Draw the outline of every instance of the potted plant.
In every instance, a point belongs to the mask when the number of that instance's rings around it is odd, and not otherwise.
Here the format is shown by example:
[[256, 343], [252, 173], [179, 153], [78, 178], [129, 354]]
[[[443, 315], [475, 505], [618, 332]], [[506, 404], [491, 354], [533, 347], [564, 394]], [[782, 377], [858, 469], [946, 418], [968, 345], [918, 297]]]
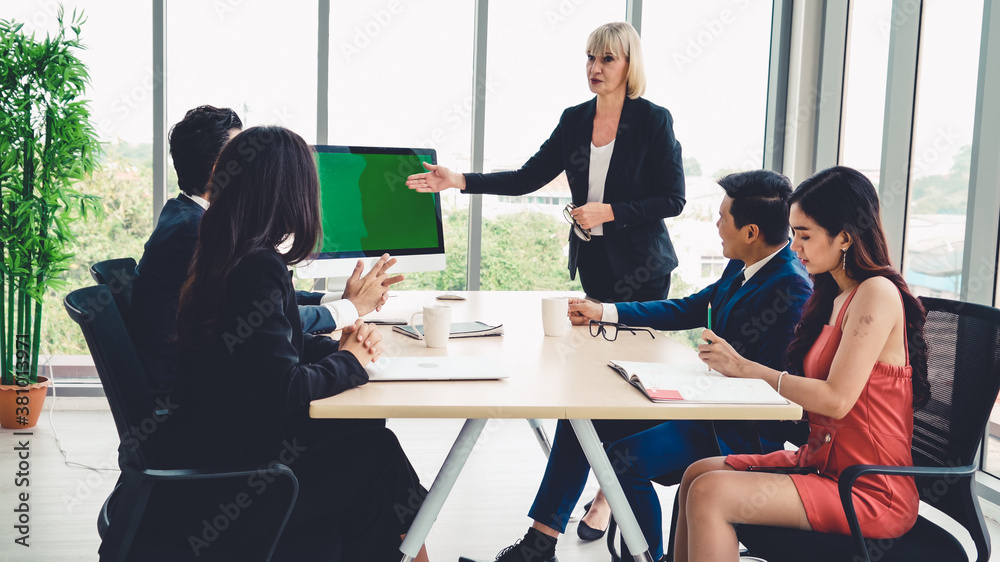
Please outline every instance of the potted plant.
[[48, 288], [60, 288], [60, 277], [73, 255], [66, 250], [73, 241], [72, 224], [90, 212], [100, 213], [99, 199], [75, 191], [71, 186], [94, 171], [102, 147], [91, 123], [88, 101], [80, 99], [90, 79], [86, 68], [74, 52], [85, 47], [80, 42], [80, 27], [86, 20], [74, 11], [67, 30], [61, 8], [58, 15], [58, 32], [41, 40], [22, 32], [22, 24], [0, 19], [0, 257], [0, 278], [4, 284], [0, 299], [0, 424], [11, 429], [32, 427], [40, 414], [49, 380], [37, 373], [43, 298]]

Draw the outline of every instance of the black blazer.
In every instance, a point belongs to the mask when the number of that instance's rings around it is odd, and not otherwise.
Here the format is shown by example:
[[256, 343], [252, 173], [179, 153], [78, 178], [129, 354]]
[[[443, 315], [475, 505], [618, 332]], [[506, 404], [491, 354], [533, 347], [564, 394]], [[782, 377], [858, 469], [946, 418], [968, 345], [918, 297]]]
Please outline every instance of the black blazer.
[[173, 385], [177, 369], [177, 348], [175, 328], [179, 296], [195, 251], [200, 222], [204, 209], [192, 199], [183, 194], [167, 201], [162, 210], [154, 230], [145, 245], [144, 252], [137, 265], [132, 300], [135, 344], [144, 363], [150, 380], [150, 388], [159, 391], [169, 391]]
[[[168, 392], [173, 386], [177, 370], [177, 348], [175, 328], [179, 297], [195, 252], [201, 219], [205, 211], [200, 205], [183, 193], [165, 203], [155, 228], [145, 246], [143, 255], [137, 266], [132, 299], [135, 343], [147, 370], [151, 389], [160, 392]], [[336, 330], [336, 324], [329, 310], [319, 304], [322, 293], [297, 293], [302, 305], [302, 329], [307, 332], [330, 332]]]
[[[625, 98], [606, 181], [604, 201], [612, 206], [615, 220], [604, 224], [604, 238], [615, 277], [620, 279], [644, 267], [653, 279], [670, 273], [677, 266], [677, 259], [663, 220], [680, 214], [685, 204], [685, 187], [681, 147], [672, 130], [672, 118], [669, 111], [646, 100]], [[596, 98], [564, 111], [555, 130], [535, 155], [517, 171], [482, 174], [466, 174], [466, 192], [508, 195], [521, 195], [535, 191], [550, 182], [562, 171], [566, 172], [574, 204], [580, 206], [586, 203], [589, 187], [590, 149], [596, 105]], [[575, 278], [580, 240], [570, 231], [569, 269], [571, 278]]]
[[177, 428], [188, 435], [198, 434], [199, 429], [212, 428], [211, 436], [188, 444], [186, 449], [175, 453], [199, 466], [269, 462], [280, 449], [291, 428], [307, 419], [309, 401], [333, 395], [367, 382], [368, 374], [351, 353], [338, 350], [338, 343], [330, 338], [303, 333], [294, 291], [283, 260], [277, 252], [267, 251], [245, 257], [230, 274], [216, 329], [217, 336], [180, 350], [180, 366], [175, 393]]

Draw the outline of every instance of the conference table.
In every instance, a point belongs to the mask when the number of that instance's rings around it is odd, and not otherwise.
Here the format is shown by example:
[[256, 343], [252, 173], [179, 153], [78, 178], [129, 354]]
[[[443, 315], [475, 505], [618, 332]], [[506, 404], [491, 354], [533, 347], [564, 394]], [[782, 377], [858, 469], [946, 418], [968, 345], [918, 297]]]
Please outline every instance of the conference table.
[[465, 300], [435, 300], [441, 291], [396, 291], [381, 311], [366, 319], [407, 318], [426, 304], [448, 304], [452, 309], [452, 322], [481, 321], [504, 326], [504, 336], [451, 339], [447, 348], [428, 349], [422, 341], [393, 332], [390, 325], [378, 326], [383, 338], [384, 357], [474, 356], [501, 368], [509, 377], [502, 380], [374, 382], [310, 403], [311, 418], [458, 418], [466, 420], [401, 545], [402, 562], [410, 562], [417, 555], [488, 419], [568, 419], [598, 480], [628, 546], [637, 561], [652, 561], [647, 545], [591, 420], [597, 419], [774, 420], [801, 419], [802, 411], [798, 405], [654, 403], [607, 366], [609, 359], [702, 365], [693, 349], [659, 332], [653, 338], [645, 331], [619, 333], [616, 342], [592, 336], [588, 326], [572, 326], [564, 337], [546, 337], [542, 328], [541, 299], [546, 296], [567, 296], [567, 292], [458, 292]]

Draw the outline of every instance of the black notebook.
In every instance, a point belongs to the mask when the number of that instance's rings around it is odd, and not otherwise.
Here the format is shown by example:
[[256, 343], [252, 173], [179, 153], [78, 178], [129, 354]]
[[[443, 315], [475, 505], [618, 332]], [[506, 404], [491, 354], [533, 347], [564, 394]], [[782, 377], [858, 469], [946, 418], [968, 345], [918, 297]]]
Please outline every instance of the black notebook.
[[[503, 325], [491, 325], [477, 321], [471, 322], [451, 323], [450, 338], [459, 338], [503, 335]], [[392, 326], [394, 331], [415, 339], [423, 339], [423, 325], [408, 326]]]

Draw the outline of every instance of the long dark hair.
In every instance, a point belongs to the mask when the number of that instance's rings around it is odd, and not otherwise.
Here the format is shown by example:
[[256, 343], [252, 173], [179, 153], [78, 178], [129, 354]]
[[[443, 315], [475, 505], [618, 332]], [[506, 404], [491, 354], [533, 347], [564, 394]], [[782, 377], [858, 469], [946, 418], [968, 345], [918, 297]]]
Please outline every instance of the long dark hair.
[[[903, 299], [909, 362], [912, 368], [913, 402], [915, 408], [922, 407], [930, 397], [927, 376], [926, 345], [923, 334], [926, 312], [919, 301], [913, 296], [901, 275], [891, 264], [886, 239], [880, 218], [879, 204], [876, 191], [869, 179], [855, 169], [839, 166], [821, 171], [804, 181], [792, 194], [790, 203], [799, 205], [801, 211], [822, 227], [831, 237], [843, 232], [849, 235], [852, 242], [846, 255], [845, 273], [852, 279], [861, 282], [871, 277], [880, 276], [889, 279], [898, 289]], [[802, 318], [795, 330], [794, 338], [789, 347], [787, 357], [791, 369], [801, 373], [805, 357], [832, 313], [833, 301], [841, 290], [829, 272], [813, 276], [814, 291], [803, 307]]]
[[291, 233], [295, 241], [283, 257], [285, 263], [290, 265], [301, 262], [313, 252], [321, 236], [318, 177], [314, 158], [309, 147], [300, 136], [283, 127], [252, 127], [237, 135], [223, 149], [213, 171], [210, 187], [213, 199], [200, 224], [199, 241], [180, 296], [177, 325], [179, 343], [183, 347], [200, 339], [213, 337], [229, 274], [248, 256], [265, 251], [273, 251]]

